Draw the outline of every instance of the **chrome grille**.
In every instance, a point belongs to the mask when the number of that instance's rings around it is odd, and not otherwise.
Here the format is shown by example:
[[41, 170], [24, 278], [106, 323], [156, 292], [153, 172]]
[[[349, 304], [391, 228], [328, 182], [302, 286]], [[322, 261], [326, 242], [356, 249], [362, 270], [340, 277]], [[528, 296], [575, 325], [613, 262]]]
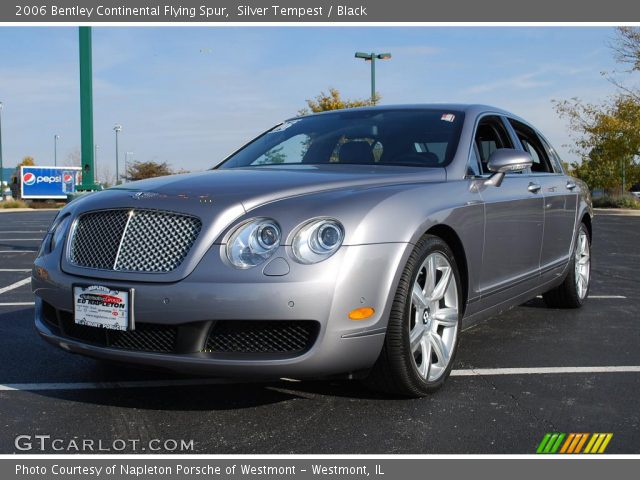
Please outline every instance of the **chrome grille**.
[[128, 210], [109, 210], [84, 214], [78, 220], [73, 235], [70, 256], [71, 263], [79, 266], [97, 269], [106, 269], [110, 270], [114, 268], [116, 258], [119, 246], [128, 218]]
[[79, 216], [70, 244], [69, 260], [74, 265], [87, 268], [135, 272], [169, 272], [178, 267], [186, 257], [200, 232], [201, 222], [195, 217], [168, 212], [148, 209], [114, 209], [87, 213]]

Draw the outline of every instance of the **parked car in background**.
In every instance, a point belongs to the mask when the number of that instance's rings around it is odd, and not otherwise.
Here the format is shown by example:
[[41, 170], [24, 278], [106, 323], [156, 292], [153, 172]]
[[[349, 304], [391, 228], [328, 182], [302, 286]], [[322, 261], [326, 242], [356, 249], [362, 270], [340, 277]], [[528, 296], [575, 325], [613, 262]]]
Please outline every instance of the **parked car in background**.
[[631, 187], [630, 192], [635, 198], [640, 199], [640, 182], [639, 184], [635, 184]]
[[590, 287], [591, 201], [586, 184], [565, 174], [557, 154], [540, 132], [522, 119], [497, 108], [474, 105], [413, 105], [343, 110], [287, 120], [256, 138], [209, 172], [144, 180], [86, 196], [64, 207], [50, 227], [35, 261], [32, 283], [36, 299], [36, 328], [46, 340], [73, 353], [206, 375], [308, 378], [344, 374], [362, 378], [374, 388], [409, 396], [422, 396], [439, 388], [450, 374], [462, 329], [542, 294], [550, 307], [575, 308], [585, 303]]

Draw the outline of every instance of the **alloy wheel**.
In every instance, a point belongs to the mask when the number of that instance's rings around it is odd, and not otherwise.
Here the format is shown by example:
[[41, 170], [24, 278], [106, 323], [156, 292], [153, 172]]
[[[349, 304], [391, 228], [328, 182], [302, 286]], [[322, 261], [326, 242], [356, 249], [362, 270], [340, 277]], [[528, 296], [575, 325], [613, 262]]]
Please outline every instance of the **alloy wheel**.
[[580, 300], [584, 299], [588, 290], [590, 275], [590, 258], [589, 241], [588, 236], [584, 229], [581, 228], [578, 234], [575, 255], [575, 273], [576, 291]]
[[411, 354], [414, 363], [420, 376], [429, 382], [437, 381], [445, 372], [451, 360], [457, 336], [459, 319], [458, 302], [458, 292], [452, 266], [446, 256], [438, 252], [434, 252], [427, 256], [420, 268], [412, 289], [409, 335]]

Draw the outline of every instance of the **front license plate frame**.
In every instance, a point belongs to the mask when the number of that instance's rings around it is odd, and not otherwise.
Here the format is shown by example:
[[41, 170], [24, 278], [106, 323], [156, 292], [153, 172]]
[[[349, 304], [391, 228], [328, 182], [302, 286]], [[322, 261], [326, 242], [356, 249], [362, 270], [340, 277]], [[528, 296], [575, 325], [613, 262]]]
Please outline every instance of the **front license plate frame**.
[[99, 284], [72, 284], [73, 318], [74, 324], [117, 331], [129, 331], [135, 328], [133, 311], [134, 305], [134, 289], [117, 287]]

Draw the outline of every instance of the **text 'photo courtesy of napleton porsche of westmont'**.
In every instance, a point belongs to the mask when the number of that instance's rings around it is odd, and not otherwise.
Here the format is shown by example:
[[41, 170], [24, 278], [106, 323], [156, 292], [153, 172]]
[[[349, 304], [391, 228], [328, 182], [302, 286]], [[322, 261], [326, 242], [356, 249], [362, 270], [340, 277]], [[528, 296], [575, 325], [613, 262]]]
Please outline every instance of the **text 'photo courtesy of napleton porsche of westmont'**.
[[[549, 26], [326, 24], [301, 25], [339, 7], [324, 0], [313, 6], [221, 3], [217, 5], [94, 4], [46, 6], [47, 25], [0, 26], [0, 412], [3, 423], [0, 451], [11, 463], [11, 478], [170, 478], [174, 476], [392, 478], [448, 474], [419, 463], [433, 456], [519, 455], [518, 468], [546, 476], [577, 476], [581, 458], [640, 454], [640, 332], [637, 313], [640, 302], [640, 27], [615, 25]], [[135, 27], [109, 13], [104, 24], [96, 17], [107, 8], [159, 9], [134, 18]], [[206, 7], [230, 15], [228, 23], [186, 25]], [[268, 20], [268, 25], [232, 25], [238, 15]], [[308, 16], [285, 26], [274, 15], [293, 15], [296, 8]], [[454, 478], [464, 475], [463, 464], [440, 463]], [[601, 476], [608, 463], [592, 462]], [[22, 6], [30, 23], [33, 8]], [[361, 15], [376, 14], [368, 4]]]

